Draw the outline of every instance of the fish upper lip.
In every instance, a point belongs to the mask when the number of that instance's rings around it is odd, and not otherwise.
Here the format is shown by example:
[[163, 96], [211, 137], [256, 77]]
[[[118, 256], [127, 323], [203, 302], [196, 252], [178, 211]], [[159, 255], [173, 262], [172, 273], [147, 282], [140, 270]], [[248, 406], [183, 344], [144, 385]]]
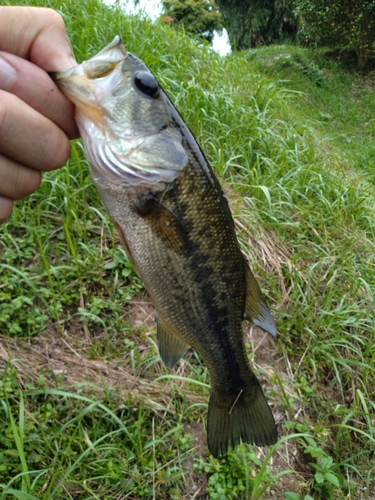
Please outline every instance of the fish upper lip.
[[91, 58], [86, 61], [84, 61], [80, 64], [74, 66], [68, 70], [63, 72], [54, 72], [50, 73], [51, 78], [55, 81], [60, 81], [66, 78], [69, 78], [73, 76], [85, 76], [85, 64], [94, 61], [98, 61], [102, 60], [106, 62], [119, 62], [126, 58], [128, 54], [122, 42], [120, 37], [116, 35], [110, 44], [109, 44], [103, 49], [98, 53]]
[[127, 54], [127, 52], [123, 44], [119, 35], [116, 35], [110, 44], [109, 44], [98, 53], [90, 59], [89, 60], [101, 59], [103, 55], [113, 51], [113, 49], [118, 49], [122, 54], [124, 58]]
[[83, 75], [83, 73], [81, 65], [76, 65], [78, 66], [74, 66], [68, 70], [63, 72], [53, 72], [49, 73], [50, 77], [56, 82], [59, 82], [59, 84], [63, 83], [63, 80], [71, 78], [73, 76], [79, 75]]
[[79, 68], [79, 64], [78, 66], [74, 66], [68, 70], [68, 71], [64, 73], [58, 74], [58, 78], [60, 78], [63, 76], [67, 78], [68, 78], [78, 73], [78, 74], [80, 73]]

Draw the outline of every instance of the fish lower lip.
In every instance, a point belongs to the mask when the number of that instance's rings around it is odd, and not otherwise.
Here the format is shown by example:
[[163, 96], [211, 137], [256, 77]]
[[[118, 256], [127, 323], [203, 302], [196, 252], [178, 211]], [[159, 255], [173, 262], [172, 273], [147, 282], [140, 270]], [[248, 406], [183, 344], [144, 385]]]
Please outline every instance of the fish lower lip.
[[74, 66], [68, 70], [64, 72], [53, 72], [49, 73], [49, 74], [53, 81], [61, 81], [62, 79], [69, 78], [76, 74], [77, 72], [77, 68], [79, 68], [79, 66]]

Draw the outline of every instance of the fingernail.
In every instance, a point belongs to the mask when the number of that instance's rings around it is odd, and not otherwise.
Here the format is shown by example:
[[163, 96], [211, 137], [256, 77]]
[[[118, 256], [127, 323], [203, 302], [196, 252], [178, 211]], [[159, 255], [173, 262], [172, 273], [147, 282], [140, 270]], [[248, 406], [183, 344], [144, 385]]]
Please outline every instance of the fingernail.
[[53, 58], [55, 59], [51, 62], [50, 67], [54, 69], [50, 72], [53, 72], [62, 73], [67, 71], [73, 67], [73, 66], [77, 66], [77, 62], [75, 61], [74, 57], [70, 56], [66, 57], [65, 55], [65, 57]]
[[5, 90], [6, 90], [10, 89], [15, 82], [17, 78], [17, 73], [15, 69], [6, 61], [2, 58], [0, 56], [0, 89]]
[[72, 67], [75, 66], [79, 65], [78, 64], [76, 60], [73, 56], [70, 56], [69, 59], [71, 63]]
[[11, 199], [1, 196], [0, 197], [0, 222], [6, 220], [10, 215], [12, 211], [13, 206], [13, 202]]

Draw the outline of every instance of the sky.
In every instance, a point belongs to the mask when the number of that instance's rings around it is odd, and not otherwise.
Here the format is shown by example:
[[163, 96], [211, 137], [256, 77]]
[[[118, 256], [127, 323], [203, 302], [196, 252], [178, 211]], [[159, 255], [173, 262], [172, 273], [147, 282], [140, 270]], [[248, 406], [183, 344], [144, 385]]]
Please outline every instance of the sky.
[[[157, 18], [160, 14], [162, 9], [161, 2], [160, 0], [139, 0], [138, 4], [139, 5], [135, 6], [132, 0], [124, 1], [125, 11], [130, 12], [144, 11], [147, 14], [153, 19]], [[228, 36], [225, 28], [220, 36], [216, 31], [214, 34], [213, 44], [212, 45], [214, 50], [217, 51], [220, 55], [224, 55], [230, 53], [230, 46]], [[104, 0], [108, 3], [113, 3], [117, 0]]]

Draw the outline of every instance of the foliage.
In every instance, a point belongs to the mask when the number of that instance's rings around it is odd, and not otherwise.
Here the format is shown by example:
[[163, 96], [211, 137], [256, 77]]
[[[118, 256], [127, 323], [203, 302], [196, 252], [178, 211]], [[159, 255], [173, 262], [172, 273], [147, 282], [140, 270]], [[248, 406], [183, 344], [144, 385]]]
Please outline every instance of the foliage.
[[[304, 449], [304, 453], [311, 457], [312, 462], [309, 463], [315, 471], [314, 476], [313, 488], [318, 493], [320, 497], [327, 499], [334, 499], [337, 489], [344, 480], [344, 478], [337, 473], [338, 468], [336, 463], [334, 464], [333, 458], [324, 451], [324, 442], [321, 435], [320, 440], [321, 441], [318, 445], [317, 439], [310, 436], [305, 436], [301, 444]], [[306, 431], [306, 426], [302, 424], [297, 424], [297, 428], [301, 431]]]
[[375, 53], [375, 1], [351, 0], [296, 0], [300, 21], [299, 37], [303, 40], [313, 43], [354, 50], [358, 59], [358, 65], [361, 67], [365, 66], [369, 59], [374, 57]]
[[[251, 350], [257, 374], [261, 377], [280, 430], [280, 442], [266, 451], [242, 444], [220, 461], [207, 456], [204, 434], [209, 382], [206, 368], [195, 353], [188, 354], [175, 372], [167, 372], [159, 361], [153, 327], [137, 328], [129, 321], [130, 300], [146, 301], [143, 289], [117, 239], [114, 228], [91, 181], [79, 140], [73, 143], [71, 159], [63, 169], [45, 174], [39, 191], [17, 204], [11, 219], [0, 227], [0, 348], [0, 497], [28, 499], [169, 498], [228, 497], [232, 494], [260, 500], [274, 498], [275, 491], [289, 500], [319, 498], [371, 499], [373, 485], [375, 356], [374, 309], [375, 292], [374, 229], [375, 184], [375, 79], [347, 73], [312, 49], [285, 45], [258, 48], [220, 58], [210, 48], [160, 22], [153, 23], [143, 16], [125, 15], [119, 2], [111, 7], [95, 0], [17, 0], [17, 4], [53, 6], [63, 14], [77, 61], [86, 60], [120, 33], [126, 47], [147, 62], [193, 131], [226, 189], [233, 209], [241, 245], [273, 309], [280, 340]], [[95, 384], [65, 381], [66, 375], [36, 364], [37, 378], [25, 376], [25, 367], [38, 347], [35, 340], [54, 329], [60, 332], [55, 348], [64, 348], [79, 359], [80, 376], [86, 362], [105, 365]], [[112, 363], [125, 368], [135, 379], [130, 391], [122, 391], [122, 380], [111, 390], [106, 373]], [[7, 358], [7, 341], [18, 345], [14, 357]], [[201, 429], [197, 438], [186, 428], [190, 425]], [[51, 356], [52, 346], [47, 345], [46, 355]]]
[[186, 32], [197, 36], [206, 40], [211, 43], [214, 35], [214, 31], [221, 31], [222, 27], [222, 20], [221, 15], [213, 0], [162, 0], [164, 13], [168, 16], [167, 21], [172, 21], [179, 26], [182, 26]]
[[[298, 494], [294, 492], [289, 491], [284, 493], [284, 500], [301, 500], [301, 498]], [[315, 500], [309, 495], [305, 495], [302, 500]]]
[[[181, 424], [174, 422], [171, 430], [165, 418], [159, 421], [155, 413], [151, 418], [144, 410], [142, 402], [134, 402], [129, 399], [126, 405], [118, 405], [110, 393], [99, 402], [95, 396], [83, 395], [81, 391], [71, 392], [57, 388], [47, 389], [44, 384], [45, 380], [42, 376], [35, 387], [30, 383], [26, 391], [19, 390], [13, 368], [7, 367], [1, 374], [0, 389], [0, 419], [2, 423], [0, 435], [0, 493], [21, 495], [17, 498], [31, 498], [26, 495], [35, 495], [40, 500], [62, 498], [58, 492], [65, 491], [68, 499], [72, 493], [77, 498], [96, 498], [94, 491], [102, 492], [106, 488], [105, 498], [112, 497], [111, 492], [130, 494], [135, 498], [153, 498], [153, 481], [158, 484], [158, 490], [162, 496], [172, 487], [176, 490], [182, 483], [182, 465], [184, 460], [174, 454], [176, 449], [184, 453], [190, 440], [184, 434]], [[148, 441], [140, 437], [145, 432], [149, 435]], [[172, 439], [174, 445], [167, 444]]]
[[[210, 499], [221, 500], [236, 500], [254, 498], [251, 493], [254, 489], [256, 481], [250, 472], [254, 472], [253, 476], [256, 476], [255, 471], [261, 467], [261, 462], [252, 449], [248, 451], [243, 446], [239, 446], [235, 451], [230, 451], [220, 462], [210, 457], [205, 461], [202, 460], [193, 465], [196, 471], [208, 473], [208, 481], [207, 490]], [[268, 486], [275, 481], [270, 470], [266, 467], [260, 481]]]
[[287, 40], [290, 41], [294, 39], [297, 31], [297, 21], [293, 9], [293, 0], [215, 0], [222, 13], [225, 28], [227, 29], [232, 49], [241, 50], [260, 45], [274, 43], [280, 43]]

